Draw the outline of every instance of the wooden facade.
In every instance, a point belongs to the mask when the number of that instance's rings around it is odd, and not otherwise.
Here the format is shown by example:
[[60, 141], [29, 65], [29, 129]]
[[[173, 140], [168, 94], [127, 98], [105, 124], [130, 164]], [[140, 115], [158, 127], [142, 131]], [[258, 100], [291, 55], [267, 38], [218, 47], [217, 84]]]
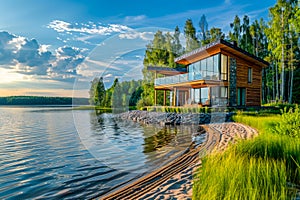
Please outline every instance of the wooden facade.
[[[165, 70], [160, 67], [149, 69], [165, 76], [155, 80], [155, 90], [167, 90], [171, 91], [170, 101], [172, 106], [182, 106], [196, 104], [210, 106], [260, 106], [261, 103], [262, 68], [268, 66], [267, 62], [255, 56], [224, 40], [219, 40], [176, 58], [175, 63], [186, 65], [186, 70]], [[164, 105], [166, 102], [166, 92], [164, 92]], [[196, 79], [197, 73], [202, 74]]]

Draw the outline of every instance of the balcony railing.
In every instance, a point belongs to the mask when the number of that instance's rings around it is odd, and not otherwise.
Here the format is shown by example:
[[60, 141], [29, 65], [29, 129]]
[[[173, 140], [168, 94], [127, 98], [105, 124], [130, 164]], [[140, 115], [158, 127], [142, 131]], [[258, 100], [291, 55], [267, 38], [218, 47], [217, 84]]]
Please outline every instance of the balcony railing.
[[171, 84], [183, 83], [196, 80], [220, 80], [218, 75], [212, 75], [203, 77], [201, 74], [202, 73], [185, 73], [187, 74], [182, 74], [171, 76], [164, 77], [155, 79], [155, 86]]
[[156, 86], [161, 85], [170, 84], [174, 84], [178, 83], [187, 82], [188, 80], [188, 73], [184, 74], [182, 74], [171, 76], [160, 78], [155, 79], [155, 84]]

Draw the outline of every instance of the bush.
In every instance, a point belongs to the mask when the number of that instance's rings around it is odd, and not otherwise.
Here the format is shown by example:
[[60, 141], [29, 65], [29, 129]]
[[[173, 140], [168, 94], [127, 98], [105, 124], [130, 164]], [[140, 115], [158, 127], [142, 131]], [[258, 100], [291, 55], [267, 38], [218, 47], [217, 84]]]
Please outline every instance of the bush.
[[289, 108], [288, 112], [286, 106], [282, 111], [281, 109], [282, 114], [279, 123], [277, 123], [273, 130], [276, 133], [284, 135], [288, 135], [288, 136], [300, 138], [300, 111], [298, 106], [297, 104], [293, 110], [293, 108]]

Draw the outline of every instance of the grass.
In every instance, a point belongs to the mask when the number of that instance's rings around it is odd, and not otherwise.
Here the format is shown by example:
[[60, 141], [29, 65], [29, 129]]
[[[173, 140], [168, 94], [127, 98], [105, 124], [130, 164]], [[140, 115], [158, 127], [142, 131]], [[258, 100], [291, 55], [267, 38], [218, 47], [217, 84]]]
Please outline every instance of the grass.
[[260, 133], [255, 139], [241, 141], [231, 146], [225, 151], [212, 154], [204, 158], [202, 166], [194, 178], [193, 191], [193, 199], [290, 199], [295, 197], [295, 190], [292, 190], [291, 185], [295, 184], [300, 186], [300, 139], [296, 137], [291, 137], [291, 135], [282, 134], [274, 132], [274, 127], [278, 126], [282, 123], [285, 123], [283, 115], [277, 115], [255, 112], [240, 112], [233, 117], [234, 121], [249, 125], [257, 129]]
[[280, 115], [270, 114], [263, 113], [247, 112], [238, 112], [236, 116], [235, 114], [233, 117], [233, 121], [245, 124], [250, 126], [256, 129], [261, 133], [269, 132], [276, 124], [280, 122]]

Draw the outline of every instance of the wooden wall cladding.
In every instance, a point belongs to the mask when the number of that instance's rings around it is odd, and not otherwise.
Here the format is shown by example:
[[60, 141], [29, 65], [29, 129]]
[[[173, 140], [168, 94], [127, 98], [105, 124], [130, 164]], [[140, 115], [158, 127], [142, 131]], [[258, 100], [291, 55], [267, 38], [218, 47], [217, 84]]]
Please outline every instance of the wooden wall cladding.
[[[246, 88], [246, 106], [260, 106], [261, 104], [261, 84], [262, 68], [259, 66], [253, 64], [242, 59], [237, 58], [237, 87], [242, 87]], [[248, 67], [252, 68], [252, 82], [248, 84]]]

